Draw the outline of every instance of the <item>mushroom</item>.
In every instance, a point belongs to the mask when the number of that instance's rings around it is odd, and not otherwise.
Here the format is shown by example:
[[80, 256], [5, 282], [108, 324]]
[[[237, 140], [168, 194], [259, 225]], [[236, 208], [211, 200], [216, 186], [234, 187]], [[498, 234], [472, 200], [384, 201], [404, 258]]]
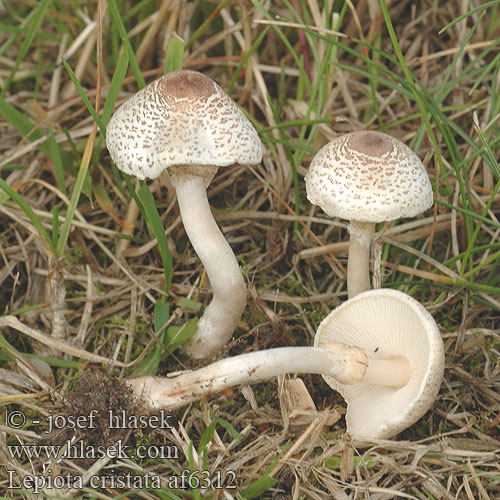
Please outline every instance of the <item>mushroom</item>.
[[326, 214], [332, 217], [339, 217], [350, 221], [348, 228], [350, 235], [347, 275], [347, 288], [349, 298], [361, 292], [370, 289], [369, 264], [370, 240], [377, 222], [388, 221], [403, 217], [412, 217], [431, 207], [433, 203], [432, 187], [425, 168], [416, 154], [402, 142], [386, 134], [372, 131], [362, 131], [347, 134], [335, 139], [323, 147], [313, 159], [305, 177], [307, 197], [312, 204], [320, 206]]
[[324, 347], [335, 341], [364, 349], [368, 359], [368, 366], [364, 378], [359, 382], [348, 386], [327, 375], [323, 376], [331, 387], [340, 392], [348, 403], [346, 419], [348, 434], [362, 438], [390, 438], [410, 426], [425, 414], [435, 399], [440, 387], [444, 368], [444, 347], [438, 327], [429, 312], [417, 301], [403, 292], [383, 288], [360, 293], [334, 310], [321, 322], [315, 337], [315, 346]]
[[280, 375], [304, 372], [318, 374], [326, 374], [344, 386], [361, 380], [365, 373], [367, 361], [365, 353], [360, 349], [336, 342], [324, 343], [324, 347], [284, 347], [252, 352], [220, 360], [205, 367], [170, 377], [147, 376], [128, 379], [127, 382], [137, 399], [146, 410], [153, 411], [159, 409], [175, 409], [194, 401], [206, 395], [217, 392], [229, 387], [246, 383], [256, 383]]
[[210, 210], [206, 189], [219, 167], [235, 164], [258, 164], [262, 158], [262, 145], [256, 131], [243, 113], [215, 81], [197, 72], [182, 70], [167, 74], [145, 87], [122, 105], [113, 115], [107, 128], [106, 143], [112, 158], [119, 169], [140, 179], [157, 177], [163, 170], [168, 169], [174, 185], [185, 230], [208, 275], [213, 292], [212, 300], [199, 320], [197, 329], [187, 349], [192, 358], [202, 358], [214, 353], [229, 340], [239, 321], [246, 304], [246, 287], [237, 261], [229, 245], [217, 225]]

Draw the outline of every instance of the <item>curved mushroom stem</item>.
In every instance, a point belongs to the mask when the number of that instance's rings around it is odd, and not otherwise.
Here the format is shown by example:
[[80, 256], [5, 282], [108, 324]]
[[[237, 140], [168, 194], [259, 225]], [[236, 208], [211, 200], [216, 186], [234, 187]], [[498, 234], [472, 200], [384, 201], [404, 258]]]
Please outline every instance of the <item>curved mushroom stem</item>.
[[205, 269], [213, 291], [213, 298], [198, 322], [198, 327], [187, 348], [188, 354], [193, 358], [197, 359], [209, 356], [228, 342], [240, 319], [246, 304], [246, 289], [240, 268], [232, 250], [216, 223], [211, 212], [206, 193], [206, 180], [203, 176], [181, 173], [178, 167], [172, 173], [172, 179], [176, 192], [181, 215], [186, 232], [193, 247]]
[[343, 384], [352, 384], [362, 379], [365, 374], [367, 363], [366, 353], [361, 349], [333, 341], [326, 347], [282, 347], [249, 353], [221, 360], [200, 369], [168, 378], [149, 376], [128, 379], [127, 383], [132, 389], [137, 399], [151, 410], [162, 408], [175, 409], [198, 399], [207, 394], [214, 393], [235, 385], [257, 382], [288, 373], [310, 373], [330, 375]]
[[363, 381], [370, 384], [383, 386], [398, 389], [407, 385], [411, 375], [411, 366], [408, 360], [405, 356], [396, 356], [384, 359], [380, 358], [368, 358], [368, 366]]
[[375, 223], [366, 222], [350, 221], [348, 228], [350, 235], [350, 239], [348, 255], [347, 278], [347, 283], [348, 297], [351, 298], [360, 293], [370, 289], [369, 261], [371, 237], [374, 231]]

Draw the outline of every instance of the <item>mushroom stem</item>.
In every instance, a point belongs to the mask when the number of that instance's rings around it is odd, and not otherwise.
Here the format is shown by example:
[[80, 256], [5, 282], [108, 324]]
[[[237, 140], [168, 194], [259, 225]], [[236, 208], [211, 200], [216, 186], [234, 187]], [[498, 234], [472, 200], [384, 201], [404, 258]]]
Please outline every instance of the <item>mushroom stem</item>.
[[191, 243], [206, 270], [213, 292], [212, 300], [199, 320], [197, 330], [191, 339], [187, 348], [187, 352], [192, 358], [199, 359], [210, 355], [228, 342], [240, 319], [246, 304], [246, 289], [240, 268], [232, 250], [216, 223], [211, 212], [207, 197], [204, 178], [200, 176], [180, 173], [176, 168], [172, 175], [172, 181], [175, 187], [181, 215], [186, 232]]
[[411, 366], [408, 360], [405, 356], [394, 356], [394, 357], [382, 359], [383, 358], [373, 358], [369, 357], [367, 370], [363, 381], [370, 384], [383, 386], [395, 389], [401, 388], [407, 385], [411, 375]]
[[347, 278], [347, 283], [348, 297], [351, 298], [360, 293], [370, 289], [369, 261], [370, 251], [371, 236], [374, 232], [375, 224], [370, 222], [361, 222], [351, 220], [348, 229], [350, 235], [350, 239], [348, 255]]
[[288, 373], [310, 373], [330, 375], [343, 384], [352, 384], [361, 380], [365, 374], [367, 363], [366, 353], [361, 349], [333, 341], [325, 347], [282, 347], [249, 353], [221, 360], [200, 369], [188, 372], [169, 378], [150, 376], [128, 379], [127, 383], [132, 389], [138, 400], [151, 410], [162, 408], [174, 409], [194, 401], [208, 394], [218, 392], [229, 387], [246, 383], [254, 383]]

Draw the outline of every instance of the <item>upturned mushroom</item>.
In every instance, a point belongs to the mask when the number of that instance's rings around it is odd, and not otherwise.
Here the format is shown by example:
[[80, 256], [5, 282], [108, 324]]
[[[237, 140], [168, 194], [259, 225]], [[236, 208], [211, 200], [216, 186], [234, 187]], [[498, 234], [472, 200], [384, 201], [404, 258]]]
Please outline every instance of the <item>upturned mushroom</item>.
[[358, 438], [390, 438], [413, 424], [425, 414], [435, 400], [441, 384], [444, 367], [444, 347], [438, 327], [429, 312], [416, 300], [404, 293], [388, 289], [376, 289], [359, 294], [331, 312], [319, 325], [315, 339], [315, 346], [324, 347], [335, 341], [364, 349], [369, 363], [363, 380], [351, 385], [346, 385], [327, 375], [323, 377], [332, 388], [340, 392], [348, 404], [346, 417], [347, 433]]
[[416, 216], [432, 206], [433, 202], [432, 186], [425, 168], [417, 155], [403, 143], [387, 134], [371, 131], [362, 131], [347, 134], [333, 140], [322, 148], [313, 159], [305, 177], [307, 197], [312, 204], [320, 206], [327, 215], [349, 220], [348, 230], [350, 234], [347, 274], [347, 284], [348, 296], [352, 297], [361, 292], [370, 289], [369, 260], [371, 237], [375, 227], [375, 223]]
[[152, 411], [159, 409], [176, 409], [209, 394], [219, 392], [229, 387], [246, 383], [256, 383], [280, 375], [298, 373], [326, 374], [343, 385], [352, 384], [362, 379], [365, 373], [367, 363], [365, 354], [361, 349], [336, 342], [324, 343], [324, 347], [283, 347], [248, 353], [220, 360], [203, 368], [170, 377], [147, 376], [128, 379], [127, 383], [137, 399], [145, 409]]
[[262, 145], [254, 127], [222, 88], [209, 78], [197, 72], [182, 70], [170, 73], [151, 83], [123, 104], [113, 115], [107, 128], [106, 142], [112, 158], [118, 168], [141, 179], [157, 177], [163, 170], [168, 169], [174, 185], [185, 230], [208, 275], [213, 293], [212, 300], [199, 320], [197, 329], [187, 349], [192, 358], [201, 358], [211, 355], [227, 343], [236, 327], [246, 304], [246, 287], [237, 261], [232, 250], [215, 222], [208, 203], [206, 189], [219, 167], [235, 164], [258, 164], [262, 158]]

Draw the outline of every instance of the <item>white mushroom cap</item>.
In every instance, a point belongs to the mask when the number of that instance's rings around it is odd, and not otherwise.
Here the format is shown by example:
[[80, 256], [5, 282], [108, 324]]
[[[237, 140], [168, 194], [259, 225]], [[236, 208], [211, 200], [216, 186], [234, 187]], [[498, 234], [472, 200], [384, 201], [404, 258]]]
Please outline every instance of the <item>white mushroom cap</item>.
[[[330, 313], [321, 323], [315, 336], [315, 345], [321, 347], [332, 341], [340, 342], [365, 349], [368, 359], [368, 370], [362, 381], [350, 386], [344, 385], [328, 376], [324, 377], [329, 385], [340, 392], [348, 403], [346, 419], [348, 432], [353, 436], [363, 438], [388, 438], [397, 434], [417, 421], [431, 406], [440, 388], [444, 367], [444, 352], [442, 340], [438, 327], [430, 314], [418, 301], [399, 291], [387, 289], [378, 289], [360, 293]], [[403, 383], [391, 384], [391, 379], [402, 379]], [[389, 379], [382, 385], [381, 379], [388, 375]], [[409, 372], [405, 373], [407, 366], [406, 359], [409, 363]], [[386, 366], [386, 373], [379, 372]], [[399, 389], [390, 385], [400, 385]]]
[[418, 156], [402, 142], [386, 134], [373, 131], [362, 131], [347, 134], [337, 138], [326, 145], [318, 152], [311, 163], [305, 178], [308, 200], [313, 204], [321, 207], [328, 216], [363, 222], [380, 222], [405, 217], [412, 217], [431, 207], [433, 203], [433, 192], [426, 170]]
[[164, 169], [174, 165], [201, 165], [226, 166], [237, 163], [244, 164], [258, 164], [262, 158], [262, 145], [255, 129], [243, 113], [221, 87], [205, 75], [193, 71], [181, 70], [168, 74], [149, 84], [123, 104], [113, 115], [107, 127], [106, 143], [113, 160], [119, 169], [140, 179], [157, 177]]

